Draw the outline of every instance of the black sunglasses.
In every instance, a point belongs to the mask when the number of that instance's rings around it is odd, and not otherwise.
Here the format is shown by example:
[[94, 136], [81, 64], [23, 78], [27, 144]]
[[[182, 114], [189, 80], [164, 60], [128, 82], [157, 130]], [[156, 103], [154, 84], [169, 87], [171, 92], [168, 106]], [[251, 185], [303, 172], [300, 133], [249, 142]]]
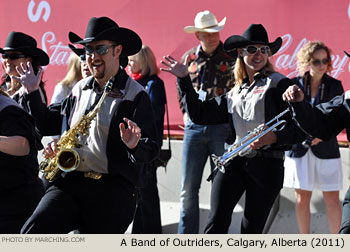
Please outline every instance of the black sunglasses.
[[91, 55], [95, 52], [99, 55], [103, 55], [107, 54], [109, 50], [108, 50], [109, 48], [117, 46], [118, 45], [113, 45], [109, 46], [105, 45], [98, 45], [95, 47], [88, 45], [84, 47], [85, 51], [85, 52], [87, 55]]
[[2, 56], [3, 59], [7, 59], [16, 60], [22, 58], [27, 58], [28, 56], [24, 54], [19, 54], [13, 53], [7, 54], [9, 53], [3, 53]]
[[264, 46], [260, 47], [260, 48], [256, 46], [251, 45], [249, 46], [248, 46], [244, 48], [241, 48], [249, 54], [251, 55], [255, 54], [259, 51], [263, 54], [268, 54], [270, 50], [271, 49], [267, 46]]
[[312, 64], [316, 66], [320, 66], [321, 64], [321, 63], [325, 65], [328, 64], [329, 61], [328, 58], [325, 58], [321, 60], [319, 59], [314, 60], [313, 59]]

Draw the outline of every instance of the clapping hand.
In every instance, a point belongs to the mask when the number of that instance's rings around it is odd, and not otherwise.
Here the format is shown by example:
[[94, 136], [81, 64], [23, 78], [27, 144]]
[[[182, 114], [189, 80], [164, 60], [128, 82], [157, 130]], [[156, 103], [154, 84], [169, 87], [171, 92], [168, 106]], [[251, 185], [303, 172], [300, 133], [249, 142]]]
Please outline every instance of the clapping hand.
[[23, 85], [27, 92], [28, 93], [29, 93], [38, 89], [41, 81], [42, 75], [42, 69], [40, 68], [37, 73], [38, 74], [35, 74], [31, 62], [28, 61], [27, 64], [21, 63], [20, 66], [16, 66], [16, 71], [18, 72], [19, 76], [12, 76], [10, 77], [18, 81]]
[[179, 63], [179, 62], [169, 55], [163, 57], [163, 60], [161, 60], [161, 63], [169, 68], [160, 68], [160, 70], [165, 71], [171, 73], [177, 77], [182, 78], [188, 75], [188, 61], [189, 57], [187, 56], [185, 59], [185, 60], [184, 64]]
[[120, 123], [119, 128], [120, 126], [120, 132], [121, 138], [125, 145], [130, 149], [134, 149], [137, 145], [141, 137], [141, 130], [137, 125], [136, 123], [126, 118], [123, 118], [123, 119], [127, 124], [128, 125], [127, 129], [123, 123]]

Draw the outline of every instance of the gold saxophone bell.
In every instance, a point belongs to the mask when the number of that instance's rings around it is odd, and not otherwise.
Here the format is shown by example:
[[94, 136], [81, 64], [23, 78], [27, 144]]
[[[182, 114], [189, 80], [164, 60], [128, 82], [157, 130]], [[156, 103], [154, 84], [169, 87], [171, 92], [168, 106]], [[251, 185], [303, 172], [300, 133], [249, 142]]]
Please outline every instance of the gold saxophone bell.
[[57, 143], [58, 152], [56, 156], [52, 158], [48, 158], [41, 162], [40, 167], [40, 171], [42, 171], [45, 178], [49, 181], [53, 181], [61, 171], [65, 172], [69, 172], [73, 171], [78, 168], [80, 161], [79, 153], [72, 148], [80, 148], [79, 137], [83, 135], [87, 135], [91, 123], [96, 117], [100, 109], [107, 94], [111, 91], [114, 80], [113, 76], [107, 83], [104, 91], [99, 101], [95, 107], [87, 115], [83, 115], [67, 132], [65, 132]]
[[57, 165], [59, 169], [65, 172], [69, 172], [73, 171], [78, 168], [80, 162], [80, 158], [78, 152], [72, 149], [61, 149], [57, 156]]

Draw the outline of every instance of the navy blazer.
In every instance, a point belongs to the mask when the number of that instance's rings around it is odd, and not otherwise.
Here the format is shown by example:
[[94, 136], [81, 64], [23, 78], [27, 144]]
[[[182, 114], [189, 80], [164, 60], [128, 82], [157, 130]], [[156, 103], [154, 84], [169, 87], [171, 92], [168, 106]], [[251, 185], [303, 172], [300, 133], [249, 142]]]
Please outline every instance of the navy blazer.
[[167, 104], [166, 98], [166, 94], [163, 80], [161, 79], [156, 75], [146, 75], [136, 81], [138, 82], [144, 87], [148, 94], [149, 94], [154, 113], [155, 117], [155, 121], [157, 129], [157, 142], [161, 148], [162, 145], [163, 139], [164, 120], [165, 108], [165, 106], [166, 102]]
[[[313, 154], [320, 159], [324, 159], [339, 158], [340, 156], [339, 148], [338, 143], [336, 137], [332, 137], [329, 141], [323, 141], [316, 145], [311, 147]], [[322, 100], [318, 99], [315, 100], [314, 106], [323, 102], [327, 102], [336, 96], [343, 94], [344, 90], [341, 81], [337, 80], [326, 74], [324, 74], [321, 82], [325, 84], [323, 92], [323, 96]], [[293, 145], [291, 150], [287, 152], [287, 157], [293, 157], [298, 158], [303, 157], [306, 153], [308, 149], [304, 147], [301, 143]], [[307, 95], [304, 88], [305, 80], [309, 75], [308, 71], [304, 76], [292, 79], [293, 82], [301, 87], [305, 95], [305, 100], [310, 103], [311, 99], [310, 95]], [[318, 95], [318, 98], [320, 95], [320, 89]], [[323, 127], [323, 125], [319, 125], [319, 127]]]

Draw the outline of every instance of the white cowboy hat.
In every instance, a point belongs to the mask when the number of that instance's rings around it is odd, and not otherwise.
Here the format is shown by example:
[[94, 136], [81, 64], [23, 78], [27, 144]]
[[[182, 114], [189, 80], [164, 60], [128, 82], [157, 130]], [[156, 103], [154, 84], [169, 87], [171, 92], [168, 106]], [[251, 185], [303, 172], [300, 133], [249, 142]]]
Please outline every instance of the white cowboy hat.
[[214, 33], [222, 30], [224, 26], [226, 21], [226, 17], [225, 17], [218, 23], [216, 18], [214, 14], [207, 10], [200, 12], [196, 15], [195, 20], [194, 19], [195, 25], [193, 26], [188, 26], [184, 27], [184, 31], [187, 33], [204, 32]]

